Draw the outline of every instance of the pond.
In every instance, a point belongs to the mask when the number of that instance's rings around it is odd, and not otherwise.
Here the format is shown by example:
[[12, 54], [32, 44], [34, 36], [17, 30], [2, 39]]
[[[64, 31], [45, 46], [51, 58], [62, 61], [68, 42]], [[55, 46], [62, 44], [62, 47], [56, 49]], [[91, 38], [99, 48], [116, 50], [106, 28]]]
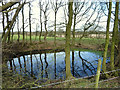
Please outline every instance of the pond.
[[[60, 52], [46, 53], [34, 54], [28, 55], [24, 55], [13, 59], [7, 62], [8, 68], [8, 69], [13, 71], [13, 73], [22, 74], [20, 75], [26, 76], [33, 77], [37, 79], [43, 79], [45, 78], [53, 80], [54, 79], [65, 79], [66, 76], [65, 71], [65, 52], [63, 51]], [[70, 53], [71, 71], [72, 75], [77, 78], [87, 76], [96, 74], [97, 68], [98, 59], [103, 59], [102, 54], [102, 52], [94, 51], [79, 51], [75, 50], [77, 51], [71, 51]], [[107, 60], [108, 63], [109, 59], [109, 57]]]

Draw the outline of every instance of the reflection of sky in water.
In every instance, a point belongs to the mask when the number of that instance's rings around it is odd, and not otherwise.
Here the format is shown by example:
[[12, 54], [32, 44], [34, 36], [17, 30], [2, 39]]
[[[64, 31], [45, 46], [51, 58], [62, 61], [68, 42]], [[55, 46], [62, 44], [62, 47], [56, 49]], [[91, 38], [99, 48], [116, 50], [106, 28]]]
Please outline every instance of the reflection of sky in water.
[[[45, 58], [45, 54], [41, 54], [41, 59], [40, 58], [40, 54], [32, 54], [32, 67], [34, 68], [31, 68], [31, 56], [29, 55], [25, 55], [26, 69], [26, 73], [25, 70], [25, 65], [23, 56], [20, 57], [20, 62], [18, 58], [14, 58], [14, 63], [12, 59], [12, 68], [15, 73], [18, 73], [23, 75], [28, 74], [26, 75], [30, 76], [32, 71], [30, 70], [33, 70], [33, 75], [37, 78], [42, 78], [42, 72], [43, 71], [43, 77], [46, 78], [47, 74], [48, 76], [49, 79], [54, 79], [55, 77], [55, 62], [54, 55], [56, 54], [52, 53], [46, 53], [46, 61], [48, 62], [48, 66], [46, 67], [47, 63], [46, 65]], [[95, 72], [93, 69], [91, 73], [90, 69], [91, 69], [97, 68], [97, 61], [98, 59], [102, 59], [102, 56], [98, 53], [85, 51], [81, 51], [80, 54], [82, 58], [88, 60], [86, 61], [91, 62], [91, 64], [86, 62], [85, 63], [85, 64], [90, 67], [89, 68], [84, 65], [84, 69], [83, 71], [83, 66], [82, 61], [79, 56], [79, 51], [74, 51], [74, 76], [77, 77], [81, 77], [81, 76], [83, 77], [89, 75], [95, 74], [96, 70], [96, 69], [95, 70]], [[56, 70], [57, 78], [61, 78], [65, 77], [65, 52], [57, 52], [56, 55]], [[72, 71], [72, 52], [70, 52], [71, 68]], [[8, 64], [8, 68], [10, 69], [10, 62], [6, 63]], [[43, 70], [42, 69], [42, 68], [41, 60], [42, 59], [43, 66]], [[94, 68], [90, 65], [92, 64], [94, 67]], [[20, 69], [20, 65], [21, 63], [21, 67]], [[47, 73], [46, 72], [47, 70]]]

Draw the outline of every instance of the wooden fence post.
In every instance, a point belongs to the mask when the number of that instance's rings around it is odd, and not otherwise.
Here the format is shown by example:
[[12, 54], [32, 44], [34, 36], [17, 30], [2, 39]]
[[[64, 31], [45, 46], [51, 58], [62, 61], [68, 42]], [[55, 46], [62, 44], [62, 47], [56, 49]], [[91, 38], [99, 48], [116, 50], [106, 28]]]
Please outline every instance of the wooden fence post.
[[99, 59], [98, 62], [97, 72], [96, 77], [96, 83], [95, 88], [98, 88], [98, 84], [100, 75], [101, 65], [101, 59]]

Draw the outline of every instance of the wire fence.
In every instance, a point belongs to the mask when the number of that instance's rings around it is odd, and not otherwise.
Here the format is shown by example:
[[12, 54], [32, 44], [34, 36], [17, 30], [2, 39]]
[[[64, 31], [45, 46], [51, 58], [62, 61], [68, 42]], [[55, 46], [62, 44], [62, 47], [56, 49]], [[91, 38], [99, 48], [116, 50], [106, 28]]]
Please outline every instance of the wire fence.
[[[118, 77], [114, 77], [106, 80], [99, 81], [98, 83], [104, 82], [112, 80], [119, 78], [119, 75]], [[92, 84], [88, 84], [87, 86], [93, 85], [97, 83], [90, 83]], [[86, 86], [80, 86], [81, 88]]]
[[[62, 81], [48, 84], [44, 85], [36, 86], [37, 87], [32, 87], [32, 89], [44, 87], [55, 85], [62, 84], [60, 83], [65, 83], [77, 80], [89, 78], [96, 76], [98, 74], [94, 74], [96, 75], [93, 75], [82, 77], [69, 80]], [[118, 71], [120, 71], [120, 69], [115, 69], [117, 70], [107, 71], [109, 72], [100, 73], [100, 76], [102, 74], [106, 74]], [[112, 78], [106, 80], [100, 81], [99, 82], [99, 83], [111, 80], [118, 78], [120, 76]], [[92, 83], [92, 84], [87, 85], [89, 86], [90, 85], [94, 85], [96, 83]], [[85, 86], [80, 86], [83, 87]]]

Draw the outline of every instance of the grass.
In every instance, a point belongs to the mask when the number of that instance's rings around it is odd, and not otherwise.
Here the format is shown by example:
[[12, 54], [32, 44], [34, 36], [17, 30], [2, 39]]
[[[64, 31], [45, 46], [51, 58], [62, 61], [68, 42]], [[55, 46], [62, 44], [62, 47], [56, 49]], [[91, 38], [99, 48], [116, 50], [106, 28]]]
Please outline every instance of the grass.
[[[88, 45], [90, 44], [94, 45], [98, 45], [104, 43], [105, 41], [105, 39], [101, 39], [100, 37], [100, 39], [94, 38], [83, 38], [80, 42]], [[76, 42], [79, 42], [79, 39], [80, 38], [76, 38]]]
[[[76, 38], [75, 41], [77, 43], [81, 43], [85, 45], [99, 45], [105, 42], [105, 39], [104, 39], [98, 38], [100, 39], [94, 38], [82, 38], [82, 40], [79, 40], [79, 38]], [[56, 37], [57, 42], [60, 41], [65, 42], [65, 37]], [[32, 38], [32, 41], [39, 41], [39, 36], [36, 37], [36, 39], [34, 34], [31, 38]], [[47, 41], [50, 42], [50, 41], [54, 41], [54, 37], [47, 37]], [[17, 41], [18, 37], [17, 35], [14, 35], [13, 40], [16, 41]], [[25, 36], [25, 41], [30, 41], [30, 37], [28, 35], [26, 38]], [[24, 36], [20, 35], [20, 41], [22, 41], [23, 37]], [[42, 35], [41, 40], [44, 41], [44, 37]]]
[[[37, 41], [39, 41], [39, 36], [36, 37], [34, 34], [32, 37], [31, 35], [31, 39]], [[54, 37], [47, 37], [48, 42], [50, 40], [54, 40]], [[18, 38], [17, 34], [16, 36], [15, 34], [13, 37], [13, 41], [14, 39], [16, 41]], [[60, 40], [64, 40], [65, 38], [58, 37], [55, 39]], [[26, 39], [24, 40], [30, 40], [30, 37], [28, 36], [24, 38]], [[23, 40], [23, 35], [20, 35], [20, 40]], [[44, 40], [44, 37], [42, 35], [41, 40]]]

